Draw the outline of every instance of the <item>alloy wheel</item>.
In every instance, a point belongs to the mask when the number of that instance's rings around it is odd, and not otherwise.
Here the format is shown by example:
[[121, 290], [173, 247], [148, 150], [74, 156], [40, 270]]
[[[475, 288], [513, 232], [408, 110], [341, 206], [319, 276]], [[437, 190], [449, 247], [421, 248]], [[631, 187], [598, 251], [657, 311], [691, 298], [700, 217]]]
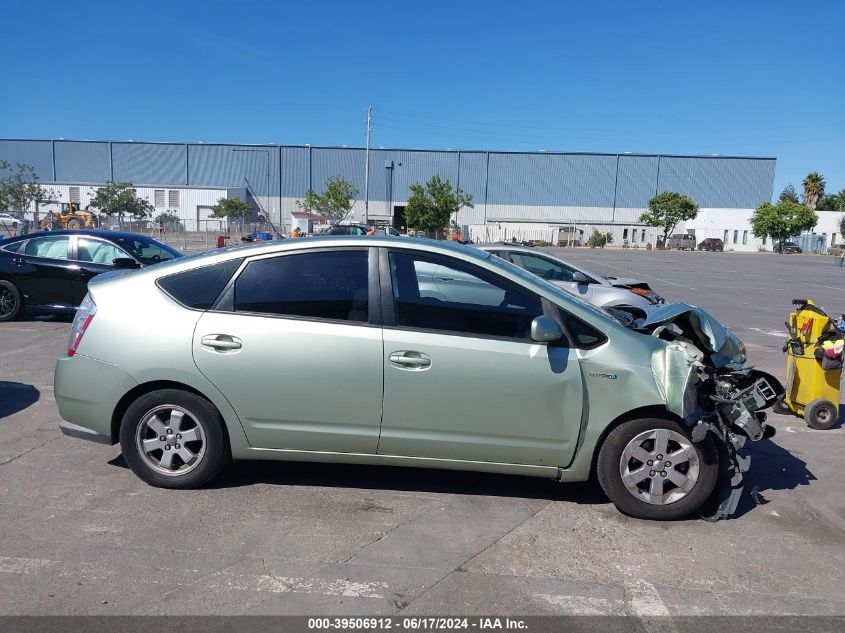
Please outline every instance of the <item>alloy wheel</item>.
[[17, 308], [17, 299], [13, 290], [14, 289], [4, 286], [0, 286], [0, 319], [8, 318], [10, 316], [14, 314]]
[[640, 433], [630, 440], [623, 451], [619, 465], [622, 482], [630, 494], [641, 501], [655, 505], [664, 505], [676, 502], [685, 497], [692, 491], [698, 481], [700, 466], [697, 450], [688, 438], [677, 432], [667, 429], [658, 428]]
[[143, 415], [137, 427], [135, 437], [138, 452], [147, 465], [159, 473], [171, 476], [183, 475], [195, 469], [204, 458], [206, 446], [206, 437], [202, 426], [199, 422], [197, 416], [188, 410], [178, 405], [161, 405]]

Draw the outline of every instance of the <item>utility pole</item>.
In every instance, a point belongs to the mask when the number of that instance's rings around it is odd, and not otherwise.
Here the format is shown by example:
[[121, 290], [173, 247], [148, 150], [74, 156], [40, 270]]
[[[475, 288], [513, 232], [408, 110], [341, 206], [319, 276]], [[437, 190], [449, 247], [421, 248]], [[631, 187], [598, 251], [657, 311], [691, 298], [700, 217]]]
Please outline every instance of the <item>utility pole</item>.
[[365, 168], [364, 193], [365, 197], [364, 204], [364, 225], [368, 225], [368, 211], [369, 193], [368, 189], [369, 185], [369, 164], [370, 144], [372, 125], [372, 115], [373, 107], [368, 105], [367, 112], [366, 147], [365, 154]]

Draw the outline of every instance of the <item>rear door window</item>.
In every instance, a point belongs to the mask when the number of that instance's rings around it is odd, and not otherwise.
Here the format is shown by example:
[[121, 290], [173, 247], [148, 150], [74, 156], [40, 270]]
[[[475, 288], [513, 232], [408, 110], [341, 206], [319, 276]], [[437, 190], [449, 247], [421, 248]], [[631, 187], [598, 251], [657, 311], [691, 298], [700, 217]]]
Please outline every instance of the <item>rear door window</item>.
[[234, 311], [286, 316], [335, 320], [361, 323], [369, 321], [369, 253], [364, 249], [294, 254], [256, 260], [249, 262], [235, 282], [232, 301]]
[[67, 260], [69, 248], [69, 236], [49, 236], [38, 238], [30, 239], [25, 248], [25, 254], [30, 256], [58, 260]]

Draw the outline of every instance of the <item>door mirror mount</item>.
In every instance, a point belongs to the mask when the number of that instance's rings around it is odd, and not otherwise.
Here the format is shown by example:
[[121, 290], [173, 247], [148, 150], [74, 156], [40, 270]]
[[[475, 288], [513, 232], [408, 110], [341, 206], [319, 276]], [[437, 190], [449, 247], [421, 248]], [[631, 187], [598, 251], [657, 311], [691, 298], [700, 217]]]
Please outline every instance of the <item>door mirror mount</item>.
[[112, 264], [115, 269], [136, 269], [140, 268], [140, 264], [132, 258], [126, 257], [120, 257], [113, 260]]
[[563, 333], [559, 324], [553, 318], [546, 316], [539, 316], [533, 319], [531, 326], [531, 337], [534, 342], [543, 343], [549, 343], [558, 341], [563, 337]]

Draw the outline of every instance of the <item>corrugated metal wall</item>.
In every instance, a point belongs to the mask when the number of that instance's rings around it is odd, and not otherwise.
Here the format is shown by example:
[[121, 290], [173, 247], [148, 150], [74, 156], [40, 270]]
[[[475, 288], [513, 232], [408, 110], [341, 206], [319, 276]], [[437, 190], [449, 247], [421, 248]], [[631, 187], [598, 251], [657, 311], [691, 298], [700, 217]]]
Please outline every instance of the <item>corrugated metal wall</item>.
[[33, 167], [41, 180], [48, 181], [53, 181], [52, 141], [0, 140], [0, 159], [11, 163], [13, 167], [15, 163], [27, 164]]
[[[472, 194], [475, 209], [465, 211], [472, 221], [519, 219], [559, 221], [572, 213], [593, 214], [595, 221], [617, 221], [646, 206], [649, 198], [665, 189], [690, 195], [703, 208], [753, 208], [771, 199], [775, 164], [774, 158], [690, 157], [642, 155], [481, 152], [373, 149], [370, 156], [369, 191], [371, 214], [392, 215], [389, 206], [406, 202], [409, 186], [437, 174]], [[15, 140], [0, 140], [0, 159], [34, 165], [42, 182], [103, 183], [111, 179], [144, 185], [208, 187], [243, 187], [245, 178], [268, 207], [288, 211], [309, 187], [321, 192], [328, 177], [341, 176], [358, 187], [360, 201], [364, 196], [364, 151], [359, 148], [346, 148], [200, 144]]]
[[164, 144], [122, 143], [114, 142], [112, 146], [113, 168], [113, 179], [118, 182], [132, 182], [139, 185], [188, 185], [188, 146], [184, 144]]
[[112, 179], [109, 142], [63, 141], [55, 141], [55, 178], [56, 182], [89, 183], [102, 183]]
[[191, 186], [217, 186], [246, 187], [245, 178], [258, 196], [279, 196], [279, 146], [251, 146], [229, 145], [193, 144], [188, 146], [188, 173]]

